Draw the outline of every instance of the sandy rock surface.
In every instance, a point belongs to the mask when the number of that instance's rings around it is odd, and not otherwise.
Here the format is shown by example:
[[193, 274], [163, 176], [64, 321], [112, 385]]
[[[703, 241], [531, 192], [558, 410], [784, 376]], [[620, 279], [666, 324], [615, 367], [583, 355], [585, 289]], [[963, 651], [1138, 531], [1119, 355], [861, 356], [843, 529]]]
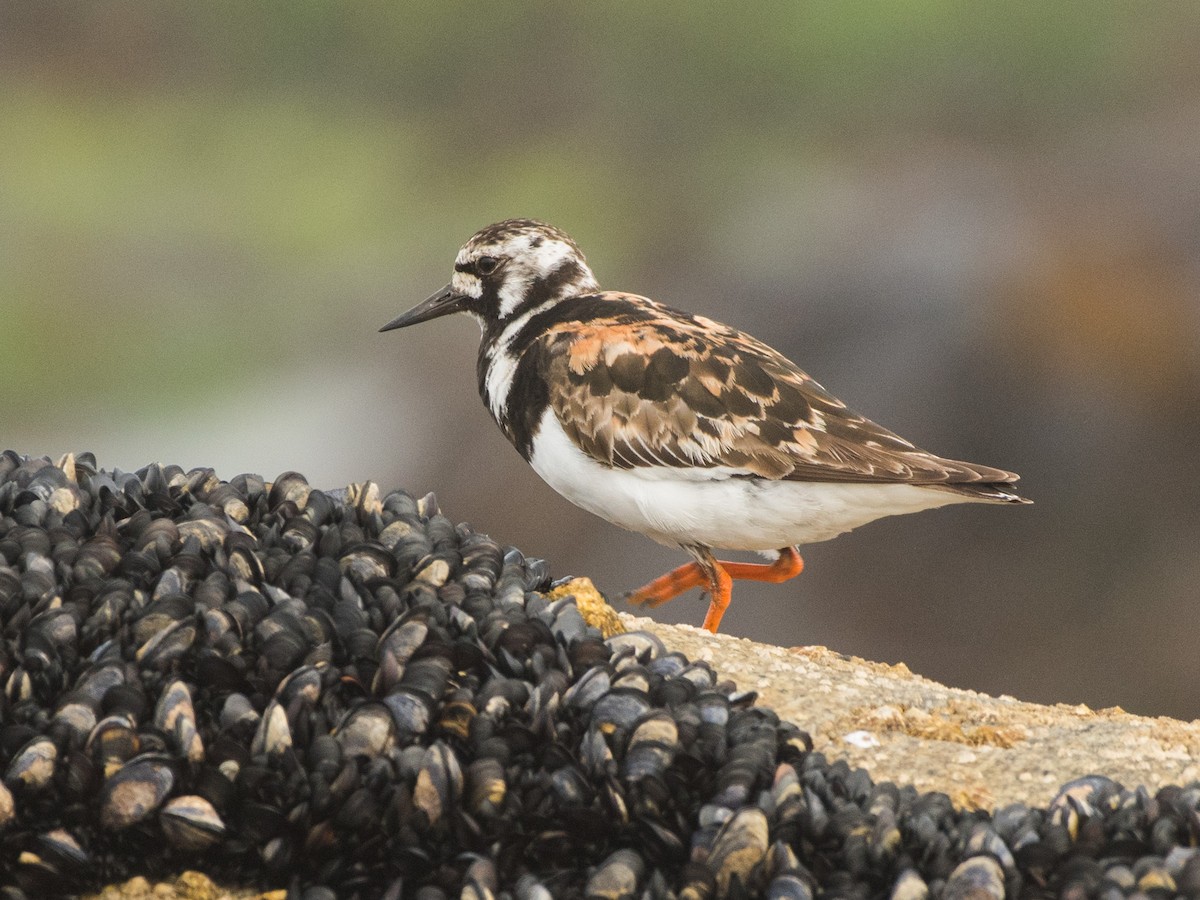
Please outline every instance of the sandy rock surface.
[[1096, 710], [1080, 705], [1047, 706], [947, 687], [912, 673], [903, 664], [891, 666], [842, 655], [822, 647], [780, 648], [725, 635], [711, 635], [696, 627], [658, 624], [649, 619], [620, 614], [627, 629], [647, 629], [690, 658], [706, 660], [743, 690], [757, 690], [760, 702], [811, 733], [816, 750], [867, 769], [874, 780], [914, 785], [922, 791], [944, 791], [960, 806], [993, 809], [1017, 801], [1045, 807], [1061, 784], [1086, 774], [1103, 774], [1129, 787], [1144, 785], [1152, 792], [1165, 785], [1200, 781], [1200, 722], [1135, 716], [1117, 708]]
[[143, 877], [136, 877], [123, 883], [109, 886], [97, 894], [87, 895], [83, 900], [286, 900], [286, 889], [265, 893], [249, 890], [226, 888], [216, 884], [200, 872], [188, 871], [169, 881], [153, 883]]

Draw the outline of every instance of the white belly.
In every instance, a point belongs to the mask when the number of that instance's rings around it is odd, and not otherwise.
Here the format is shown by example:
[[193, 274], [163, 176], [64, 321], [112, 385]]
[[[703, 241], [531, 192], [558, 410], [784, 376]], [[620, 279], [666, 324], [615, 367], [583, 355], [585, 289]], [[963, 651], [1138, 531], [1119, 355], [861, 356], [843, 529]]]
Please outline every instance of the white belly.
[[965, 496], [932, 488], [901, 484], [864, 484], [774, 481], [758, 478], [734, 477], [735, 469], [685, 469], [662, 466], [631, 469], [607, 468], [578, 449], [565, 434], [552, 410], [546, 410], [533, 445], [531, 465], [551, 487], [578, 506], [621, 527], [644, 534], [665, 545], [697, 544], [732, 550], [764, 551], [827, 540], [883, 516], [909, 513], [970, 500]]

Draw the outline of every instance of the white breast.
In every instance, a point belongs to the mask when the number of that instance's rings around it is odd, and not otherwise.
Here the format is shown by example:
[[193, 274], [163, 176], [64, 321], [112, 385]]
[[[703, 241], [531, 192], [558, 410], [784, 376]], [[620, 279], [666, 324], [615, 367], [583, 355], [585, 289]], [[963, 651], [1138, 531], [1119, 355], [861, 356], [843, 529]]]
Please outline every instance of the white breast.
[[575, 504], [623, 528], [638, 532], [666, 545], [697, 544], [723, 549], [763, 551], [827, 540], [876, 519], [971, 500], [964, 496], [933, 488], [902, 484], [860, 484], [780, 481], [736, 476], [738, 470], [653, 466], [625, 469], [606, 467], [581, 451], [567, 436], [552, 410], [547, 408], [534, 441], [531, 465], [551, 487]]

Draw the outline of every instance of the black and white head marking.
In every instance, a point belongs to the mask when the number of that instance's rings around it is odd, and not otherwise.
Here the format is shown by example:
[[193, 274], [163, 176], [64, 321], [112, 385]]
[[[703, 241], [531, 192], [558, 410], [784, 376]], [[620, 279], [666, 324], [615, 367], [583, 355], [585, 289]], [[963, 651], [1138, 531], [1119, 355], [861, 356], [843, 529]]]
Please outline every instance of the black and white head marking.
[[464, 310], [476, 318], [485, 331], [495, 331], [536, 308], [545, 307], [566, 297], [598, 291], [597, 282], [579, 248], [568, 235], [556, 228], [533, 220], [514, 219], [489, 226], [476, 234], [463, 246], [456, 258], [451, 287], [455, 292], [469, 299], [464, 302]]
[[596, 293], [600, 288], [577, 244], [564, 231], [531, 219], [511, 219], [485, 227], [470, 238], [457, 255], [451, 282], [419, 305], [386, 324], [382, 330], [399, 328], [458, 312], [468, 313], [479, 322], [483, 333], [478, 363], [479, 390], [493, 416], [507, 432], [509, 419], [507, 406], [517, 367], [519, 352], [514, 352], [513, 341], [531, 319], [567, 299]]

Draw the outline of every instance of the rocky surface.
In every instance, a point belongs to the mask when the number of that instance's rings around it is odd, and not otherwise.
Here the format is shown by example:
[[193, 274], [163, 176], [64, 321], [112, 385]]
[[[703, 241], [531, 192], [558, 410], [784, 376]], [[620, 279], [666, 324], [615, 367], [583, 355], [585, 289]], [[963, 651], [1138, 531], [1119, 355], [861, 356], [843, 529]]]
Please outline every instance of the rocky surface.
[[1046, 706], [949, 687], [913, 674], [903, 665], [890, 666], [841, 655], [822, 647], [780, 648], [686, 626], [660, 625], [649, 619], [621, 616], [626, 627], [650, 630], [692, 659], [707, 660], [744, 690], [753, 690], [783, 718], [798, 723], [813, 736], [815, 749], [867, 768], [875, 778], [948, 793], [960, 807], [993, 808], [1016, 802], [1043, 806], [1051, 802], [1061, 784], [1097, 772], [1131, 787], [1144, 786], [1151, 792], [1170, 784], [1186, 784], [1200, 780], [1200, 723], [1132, 715], [1117, 708], [1094, 710], [1082, 705]]

